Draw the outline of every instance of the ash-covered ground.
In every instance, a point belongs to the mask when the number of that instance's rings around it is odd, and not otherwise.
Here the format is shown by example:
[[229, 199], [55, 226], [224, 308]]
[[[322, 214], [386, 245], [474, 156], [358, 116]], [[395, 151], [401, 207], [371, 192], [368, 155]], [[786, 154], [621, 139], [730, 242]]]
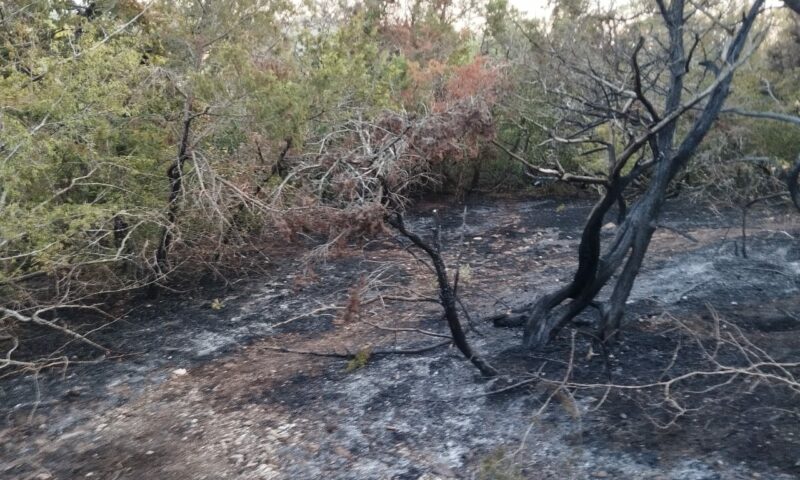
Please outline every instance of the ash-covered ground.
[[[800, 477], [800, 396], [784, 379], [793, 372], [766, 367], [749, 376], [753, 362], [765, 358], [784, 364], [800, 361], [800, 222], [791, 212], [761, 210], [751, 220], [746, 259], [741, 254], [738, 212], [721, 213], [699, 207], [670, 206], [659, 229], [628, 306], [623, 341], [605, 356], [592, 347], [592, 312], [539, 353], [521, 350], [521, 331], [495, 328], [479, 318], [518, 306], [571, 278], [580, 230], [592, 202], [575, 200], [484, 199], [469, 204], [466, 224], [462, 220], [463, 206], [429, 202], [418, 207], [410, 224], [427, 234], [437, 209], [451, 266], [460, 257], [460, 291], [470, 314], [473, 346], [514, 379], [541, 379], [503, 393], [490, 394], [502, 385], [484, 380], [454, 349], [445, 346], [417, 354], [366, 355], [369, 351], [426, 347], [442, 340], [412, 330], [447, 334], [435, 298], [434, 282], [428, 271], [392, 239], [370, 242], [315, 267], [315, 279], [303, 278], [295, 260], [273, 257], [270, 275], [217, 290], [206, 288], [140, 304], [118, 322], [96, 334], [95, 340], [111, 348], [116, 356], [100, 363], [1, 381], [0, 406], [5, 411], [0, 426], [0, 478], [69, 479], [424, 479], [469, 478], [492, 479], [787, 479]], [[722, 368], [743, 368], [742, 374], [692, 376], [665, 391], [663, 383], [694, 371], [712, 372]], [[342, 315], [355, 285], [367, 285], [355, 315]], [[326, 355], [364, 352], [354, 361]], [[573, 387], [558, 387], [568, 369]]]

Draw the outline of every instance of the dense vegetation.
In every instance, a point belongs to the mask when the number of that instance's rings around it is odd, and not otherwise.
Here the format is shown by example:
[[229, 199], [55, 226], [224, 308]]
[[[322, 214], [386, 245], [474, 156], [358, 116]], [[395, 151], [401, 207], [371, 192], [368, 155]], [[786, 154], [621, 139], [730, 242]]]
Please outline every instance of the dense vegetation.
[[[97, 1], [45, 0], [31, 2], [9, 1], [0, 6], [0, 293], [2, 311], [0, 340], [15, 348], [16, 330], [32, 322], [63, 329], [58, 312], [91, 309], [109, 295], [148, 288], [153, 294], [174, 280], [266, 262], [272, 244], [303, 237], [329, 246], [382, 232], [387, 207], [401, 211], [410, 196], [442, 188], [458, 196], [472, 190], [520, 190], [559, 180], [603, 188], [607, 152], [568, 140], [586, 135], [623, 149], [627, 140], [615, 133], [614, 118], [587, 110], [586, 96], [607, 78], [630, 82], [630, 56], [642, 49], [642, 70], [657, 75], [659, 37], [666, 35], [653, 2], [636, 2], [620, 10], [606, 11], [579, 0], [560, 0], [547, 20], [531, 19], [504, 1], [424, 1], [295, 2], [276, 0]], [[800, 27], [789, 11], [775, 10], [758, 18], [759, 45], [738, 68], [726, 107], [687, 167], [669, 187], [737, 203], [782, 189], [785, 173], [800, 150], [798, 131], [763, 116], [795, 116], [800, 102]], [[712, 52], [723, 51], [746, 5], [735, 2], [705, 1], [693, 11], [696, 56], [686, 82], [700, 88], [713, 82]], [[674, 123], [687, 132], [699, 111], [690, 111]], [[658, 79], [649, 79], [648, 95], [664, 96]], [[646, 186], [648, 174], [636, 181]]]

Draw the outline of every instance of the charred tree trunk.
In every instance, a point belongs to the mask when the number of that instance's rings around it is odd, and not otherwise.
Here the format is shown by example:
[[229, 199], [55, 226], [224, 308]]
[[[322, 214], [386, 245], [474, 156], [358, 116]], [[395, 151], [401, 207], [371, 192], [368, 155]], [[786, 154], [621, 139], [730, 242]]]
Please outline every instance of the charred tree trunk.
[[800, 211], [800, 185], [797, 183], [800, 176], [800, 156], [799, 154], [794, 164], [787, 176], [787, 184], [789, 193], [792, 201], [796, 208]]
[[[167, 171], [167, 177], [170, 184], [166, 219], [167, 221], [162, 230], [158, 247], [155, 256], [155, 267], [157, 279], [163, 277], [166, 271], [168, 252], [174, 237], [173, 229], [179, 212], [179, 199], [183, 186], [183, 171], [186, 161], [191, 159], [190, 139], [192, 122], [197, 115], [192, 112], [193, 98], [190, 94], [185, 100], [183, 108], [183, 118], [177, 156]], [[155, 283], [151, 283], [150, 296], [157, 295], [158, 291]]]
[[[708, 92], [706, 102], [697, 118], [679, 145], [675, 146], [676, 121], [689, 108], [681, 103], [684, 89], [683, 79], [689, 64], [684, 47], [684, 0], [675, 0], [667, 7], [659, 0], [659, 8], [670, 35], [670, 51], [669, 66], [670, 82], [665, 101], [665, 113], [662, 120], [641, 92], [640, 79], [636, 79], [636, 95], [650, 112], [652, 120], [645, 137], [629, 144], [619, 161], [613, 160], [614, 169], [605, 195], [596, 206], [586, 223], [579, 250], [579, 266], [573, 281], [568, 286], [541, 297], [526, 312], [524, 344], [531, 349], [540, 348], [562, 328], [590, 305], [600, 291], [624, 264], [621, 272], [617, 278], [608, 305], [602, 309], [600, 336], [610, 341], [617, 336], [625, 305], [646, 254], [659, 216], [664, 204], [669, 184], [686, 164], [717, 118], [729, 92], [735, 64], [741, 54], [753, 24], [763, 5], [763, 0], [756, 0], [744, 17], [726, 52], [727, 68], [717, 71], [715, 84]], [[653, 146], [655, 172], [643, 196], [637, 201], [620, 226], [614, 239], [604, 255], [600, 256], [600, 231], [603, 216], [618, 199], [625, 187], [640, 171], [636, 168], [626, 176], [616, 177], [628, 157], [639, 147], [647, 143]], [[640, 48], [641, 42], [634, 53], [633, 64], [637, 75], [636, 53]], [[572, 299], [571, 303], [561, 306], [568, 298]], [[700, 100], [691, 100], [694, 106]]]
[[[498, 371], [476, 353], [471, 348], [459, 318], [457, 306], [457, 299], [453, 288], [450, 283], [445, 264], [440, 252], [439, 242], [435, 240], [432, 247], [414, 232], [408, 230], [400, 213], [393, 213], [388, 218], [388, 223], [409, 240], [417, 247], [424, 251], [431, 259], [436, 274], [439, 290], [440, 302], [444, 310], [445, 317], [452, 336], [453, 342], [462, 354], [486, 377], [494, 377], [498, 375]], [[438, 232], [435, 232], [434, 237], [438, 237]]]

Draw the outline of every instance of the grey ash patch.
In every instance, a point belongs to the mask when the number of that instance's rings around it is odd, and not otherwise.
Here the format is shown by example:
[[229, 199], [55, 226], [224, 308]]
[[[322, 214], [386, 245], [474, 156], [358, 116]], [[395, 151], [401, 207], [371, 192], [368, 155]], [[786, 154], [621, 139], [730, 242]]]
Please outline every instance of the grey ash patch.
[[706, 301], [719, 304], [727, 300], [729, 305], [743, 304], [767, 297], [785, 296], [800, 292], [800, 261], [792, 257], [797, 241], [780, 234], [766, 233], [749, 239], [749, 258], [743, 258], [735, 249], [716, 243], [674, 255], [667, 259], [655, 262], [656, 266], [646, 266], [643, 272], [637, 279], [630, 300], [651, 300], [667, 306], [688, 302]]
[[[30, 379], [5, 380], [0, 386], [0, 402], [6, 409], [0, 478], [14, 479], [40, 472], [16, 461], [21, 458], [59, 478], [160, 478], [170, 480], [209, 479], [472, 479], [485, 469], [487, 459], [514, 453], [515, 472], [522, 478], [558, 480], [600, 478], [694, 480], [767, 478], [785, 480], [797, 477], [800, 426], [797, 419], [753, 410], [766, 403], [789, 409], [797, 399], [756, 387], [730, 404], [711, 405], [667, 432], [648, 424], [638, 404], [629, 398], [615, 397], [598, 410], [598, 392], [576, 395], [574, 404], [556, 399], [539, 415], [535, 415], [551, 392], [538, 386], [499, 395], [485, 395], [490, 386], [453, 349], [443, 348], [420, 355], [396, 355], [371, 359], [365, 367], [347, 373], [345, 360], [258, 351], [259, 344], [271, 344], [282, 335], [309, 342], [301, 348], [337, 351], [354, 331], [331, 324], [331, 315], [309, 316], [277, 330], [273, 326], [302, 312], [341, 301], [360, 274], [376, 265], [347, 257], [318, 267], [322, 281], [298, 290], [292, 286], [292, 265], [283, 266], [270, 281], [258, 281], [236, 290], [162, 302], [140, 310], [108, 341], [143, 353], [89, 368], [71, 370], [65, 380], [55, 374], [42, 376], [43, 396], [34, 423], [25, 423], [32, 402]], [[654, 254], [637, 280], [627, 318], [626, 339], [609, 365], [616, 381], [640, 381], [662, 370], [671, 358], [678, 340], [661, 332], [656, 317], [666, 311], [702, 320], [709, 302], [723, 315], [769, 342], [777, 358], [796, 358], [800, 326], [794, 323], [800, 267], [795, 227], [785, 234], [767, 230], [752, 232], [749, 260], [736, 255], [724, 231], [736, 217], [720, 219], [707, 211], [691, 216], [680, 210], [667, 210], [666, 222], [687, 230], [710, 228], [714, 234], [697, 245], [664, 240], [668, 253]], [[464, 256], [476, 282], [462, 287], [474, 316], [524, 302], [570, 278], [581, 224], [592, 205], [589, 201], [527, 200], [478, 203], [469, 208]], [[479, 325], [472, 344], [495, 364], [518, 374], [542, 370], [557, 379], [570, 348], [570, 330], [536, 355], [520, 349], [520, 332]], [[606, 380], [602, 359], [589, 354], [589, 337], [577, 335], [577, 376], [585, 382]], [[440, 215], [449, 247], [460, 237], [461, 206], [445, 208]], [[443, 331], [435, 309], [415, 305], [414, 315], [425, 329]], [[433, 220], [423, 211], [410, 223], [426, 233]], [[226, 306], [221, 310], [208, 309], [208, 301], [217, 294]], [[687, 351], [682, 369], [698, 358], [695, 351]], [[176, 368], [187, 368], [187, 375], [175, 376]]]

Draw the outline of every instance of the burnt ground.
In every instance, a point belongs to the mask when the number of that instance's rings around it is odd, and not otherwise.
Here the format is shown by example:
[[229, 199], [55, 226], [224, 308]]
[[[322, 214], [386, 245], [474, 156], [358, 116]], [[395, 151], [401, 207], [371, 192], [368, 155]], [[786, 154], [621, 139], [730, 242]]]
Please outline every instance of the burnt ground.
[[[270, 275], [221, 288], [199, 288], [139, 304], [119, 320], [91, 337], [116, 352], [103, 362], [29, 376], [4, 379], [0, 385], [0, 478], [199, 479], [429, 479], [444, 478], [515, 479], [699, 479], [800, 478], [800, 398], [785, 380], [791, 372], [770, 366], [752, 367], [757, 361], [800, 362], [800, 221], [790, 212], [763, 210], [752, 212], [747, 259], [741, 256], [737, 211], [721, 212], [699, 206], [670, 205], [655, 239], [628, 306], [623, 341], [604, 357], [591, 346], [592, 312], [582, 316], [582, 326], [566, 330], [541, 353], [519, 349], [521, 332], [479, 322], [480, 316], [518, 306], [570, 278], [579, 231], [592, 203], [584, 200], [482, 199], [470, 205], [461, 249], [460, 291], [471, 312], [473, 345], [498, 367], [518, 380], [539, 379], [504, 393], [487, 394], [506, 385], [483, 380], [452, 348], [443, 347], [418, 354], [360, 355], [361, 362], [319, 355], [280, 352], [276, 348], [330, 354], [424, 347], [442, 340], [407, 331], [388, 331], [374, 327], [420, 329], [446, 334], [437, 305], [423, 300], [436, 296], [430, 273], [388, 238], [327, 260], [305, 276], [289, 256], [273, 256]], [[438, 210], [451, 265], [455, 263], [462, 233], [461, 206], [432, 201], [419, 206], [410, 223], [421, 232], [431, 227], [433, 208]], [[343, 312], [351, 291], [363, 281], [359, 311]], [[558, 388], [572, 357], [569, 388]], [[737, 367], [738, 375], [709, 374]], [[41, 331], [42, 346], [57, 342]]]

